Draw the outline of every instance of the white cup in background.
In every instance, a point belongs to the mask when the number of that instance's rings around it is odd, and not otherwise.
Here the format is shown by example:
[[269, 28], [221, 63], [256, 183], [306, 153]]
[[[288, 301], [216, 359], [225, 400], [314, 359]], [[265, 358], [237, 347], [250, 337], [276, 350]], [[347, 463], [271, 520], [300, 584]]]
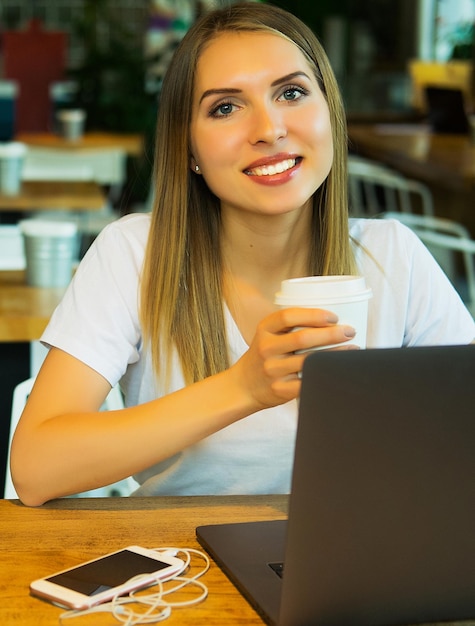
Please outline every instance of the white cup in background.
[[59, 125], [59, 131], [62, 136], [71, 141], [78, 141], [83, 135], [86, 116], [86, 112], [81, 109], [62, 109], [57, 112], [57, 118]]
[[5, 143], [0, 143], [0, 194], [7, 195], [17, 195], [21, 189], [21, 185], [23, 165], [27, 149], [26, 145], [20, 142], [7, 142]]
[[23, 235], [26, 264], [26, 281], [28, 285], [40, 287], [64, 287], [68, 285], [72, 277], [73, 265], [77, 259], [78, 245], [78, 232], [77, 225], [73, 222], [32, 219], [26, 219], [19, 222], [20, 229]]
[[[284, 280], [281, 284], [281, 290], [276, 294], [275, 303], [283, 308], [294, 307], [317, 308], [328, 310], [336, 314], [339, 319], [338, 324], [352, 326], [355, 330], [357, 335], [348, 342], [361, 348], [366, 348], [366, 343], [368, 308], [368, 302], [372, 295], [372, 290], [366, 286], [364, 277], [358, 276], [340, 275], [342, 276], [313, 276], [301, 278]], [[331, 346], [322, 346], [326, 348]]]

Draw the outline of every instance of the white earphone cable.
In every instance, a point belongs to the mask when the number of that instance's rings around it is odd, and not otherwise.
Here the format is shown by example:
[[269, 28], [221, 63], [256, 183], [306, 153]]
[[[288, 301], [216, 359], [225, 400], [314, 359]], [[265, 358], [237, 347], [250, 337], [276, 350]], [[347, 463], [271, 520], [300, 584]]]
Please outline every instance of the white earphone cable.
[[[127, 626], [136, 626], [144, 624], [153, 624], [166, 620], [171, 614], [173, 609], [193, 606], [203, 601], [208, 595], [208, 588], [203, 582], [198, 580], [208, 571], [210, 564], [208, 556], [203, 552], [189, 548], [165, 548], [152, 549], [159, 554], [165, 553], [183, 556], [184, 565], [181, 571], [165, 581], [156, 580], [157, 591], [140, 595], [140, 590], [124, 596], [116, 596], [112, 601], [83, 610], [72, 610], [62, 613], [59, 617], [60, 624], [64, 620], [99, 612], [109, 612], [120, 622]], [[170, 596], [187, 587], [195, 587], [200, 592], [189, 600], [173, 601]], [[191, 567], [192, 556], [196, 556], [204, 560], [204, 565], [192, 576], [180, 575]], [[178, 584], [165, 588], [163, 584], [175, 580]], [[140, 579], [140, 575], [130, 580]]]

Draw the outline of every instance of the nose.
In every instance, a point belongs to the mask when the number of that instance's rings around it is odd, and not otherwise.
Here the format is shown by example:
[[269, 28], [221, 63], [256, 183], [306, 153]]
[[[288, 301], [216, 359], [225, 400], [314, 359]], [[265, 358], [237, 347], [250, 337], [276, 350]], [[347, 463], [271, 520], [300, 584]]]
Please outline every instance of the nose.
[[252, 119], [252, 126], [250, 132], [250, 140], [252, 144], [263, 143], [273, 144], [282, 138], [286, 136], [287, 132], [286, 126], [284, 120], [283, 112], [268, 104], [264, 104], [254, 108]]

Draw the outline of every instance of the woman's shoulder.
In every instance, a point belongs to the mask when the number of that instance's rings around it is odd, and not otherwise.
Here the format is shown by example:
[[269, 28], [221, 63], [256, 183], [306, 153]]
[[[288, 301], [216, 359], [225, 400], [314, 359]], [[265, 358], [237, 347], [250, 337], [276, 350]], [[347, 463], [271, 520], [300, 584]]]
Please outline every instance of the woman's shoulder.
[[350, 234], [353, 238], [358, 240], [363, 239], [385, 238], [400, 237], [410, 237], [412, 232], [401, 222], [393, 218], [389, 219], [381, 218], [350, 218], [349, 223]]
[[151, 217], [149, 213], [132, 213], [115, 220], [106, 226], [100, 234], [99, 237], [106, 238], [121, 237], [119, 238], [142, 240], [144, 243], [147, 240], [150, 228]]
[[99, 267], [113, 269], [120, 274], [126, 267], [135, 268], [135, 272], [139, 272], [142, 265], [150, 229], [150, 214], [136, 213], [126, 215], [108, 224], [94, 240], [82, 259], [78, 269], [82, 271], [97, 271]]
[[351, 218], [350, 223], [350, 235], [357, 265], [365, 272], [372, 271], [377, 268], [387, 271], [397, 262], [400, 274], [406, 269], [409, 273], [416, 259], [420, 261], [427, 256], [427, 250], [415, 233], [402, 223], [396, 219], [370, 218]]
[[138, 258], [143, 257], [147, 242], [150, 229], [150, 214], [140, 213], [126, 215], [110, 223], [101, 231], [92, 245], [89, 254], [107, 255], [132, 256]]
[[351, 218], [349, 228], [350, 235], [353, 241], [369, 250], [388, 250], [403, 249], [408, 251], [420, 245], [419, 239], [412, 230], [397, 219], [369, 218]]

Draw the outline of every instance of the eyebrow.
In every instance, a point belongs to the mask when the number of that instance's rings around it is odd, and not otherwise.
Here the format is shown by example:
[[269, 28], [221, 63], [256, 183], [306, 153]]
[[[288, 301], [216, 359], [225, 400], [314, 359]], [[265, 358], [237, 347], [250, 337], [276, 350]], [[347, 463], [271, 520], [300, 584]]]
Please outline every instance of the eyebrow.
[[[242, 89], [230, 88], [218, 88], [207, 90], [203, 93], [199, 101], [200, 105], [204, 99], [211, 96], [230, 94], [237, 94], [242, 92]], [[275, 87], [291, 80], [298, 77], [304, 77], [310, 80], [309, 75], [302, 71], [296, 71], [284, 76], [277, 79], [271, 83], [271, 87]]]

